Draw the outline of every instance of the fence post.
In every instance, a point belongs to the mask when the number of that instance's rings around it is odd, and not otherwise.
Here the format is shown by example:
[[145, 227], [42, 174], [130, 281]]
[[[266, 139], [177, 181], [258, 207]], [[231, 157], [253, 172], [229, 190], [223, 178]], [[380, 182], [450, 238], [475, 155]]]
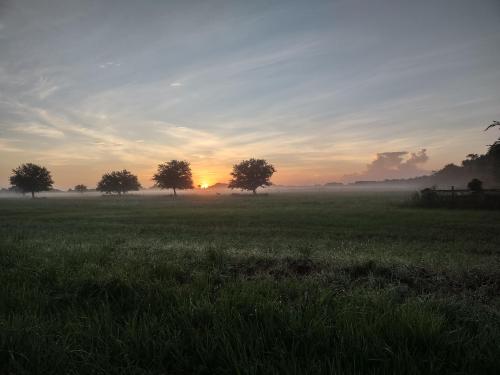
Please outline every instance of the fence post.
[[451, 191], [452, 205], [454, 205], [455, 199], [455, 191], [454, 186], [451, 186]]

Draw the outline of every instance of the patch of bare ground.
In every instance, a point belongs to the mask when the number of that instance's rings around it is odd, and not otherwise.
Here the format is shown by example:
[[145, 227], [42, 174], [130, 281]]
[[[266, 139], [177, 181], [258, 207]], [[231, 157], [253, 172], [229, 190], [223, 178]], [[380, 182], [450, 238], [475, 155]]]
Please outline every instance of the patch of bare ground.
[[339, 265], [326, 262], [317, 262], [309, 258], [294, 258], [288, 257], [283, 259], [269, 258], [252, 258], [231, 262], [228, 268], [229, 273], [234, 277], [242, 277], [246, 279], [252, 279], [262, 277], [272, 277], [278, 280], [291, 277], [306, 278], [318, 277], [330, 283], [343, 285], [347, 288], [369, 286], [367, 287], [383, 288], [393, 286], [398, 286], [401, 292], [410, 294], [465, 295], [472, 296], [482, 302], [486, 302], [500, 295], [500, 272], [485, 272], [484, 270], [474, 269], [458, 273], [454, 272], [436, 271], [422, 266], [408, 265], [390, 265], [380, 264], [373, 260], [345, 265]]

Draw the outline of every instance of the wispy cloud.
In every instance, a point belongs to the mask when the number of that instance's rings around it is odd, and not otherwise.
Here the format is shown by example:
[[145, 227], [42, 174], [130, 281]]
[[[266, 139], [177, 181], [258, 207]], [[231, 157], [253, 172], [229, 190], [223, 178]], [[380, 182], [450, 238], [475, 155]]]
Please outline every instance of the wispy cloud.
[[61, 131], [57, 129], [37, 124], [26, 124], [24, 125], [17, 126], [11, 129], [18, 132], [26, 133], [50, 138], [55, 138], [59, 139], [64, 138], [65, 134]]
[[112, 68], [116, 68], [121, 66], [121, 63], [117, 62], [110, 61], [103, 63], [99, 64], [99, 68], [104, 69]]
[[40, 76], [37, 82], [31, 91], [35, 95], [40, 99], [45, 99], [54, 93], [59, 89], [59, 86], [55, 84], [49, 79], [46, 77], [41, 77]]
[[0, 138], [0, 151], [5, 152], [6, 152], [18, 153], [26, 151], [24, 149], [18, 146], [16, 146], [14, 142], [10, 139]]

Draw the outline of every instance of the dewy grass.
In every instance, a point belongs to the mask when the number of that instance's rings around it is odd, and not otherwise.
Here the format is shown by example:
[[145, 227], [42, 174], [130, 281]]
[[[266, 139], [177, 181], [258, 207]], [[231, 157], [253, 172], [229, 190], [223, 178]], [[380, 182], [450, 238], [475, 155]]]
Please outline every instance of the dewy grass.
[[80, 199], [0, 200], [0, 373], [27, 374], [210, 374], [323, 373], [338, 374], [495, 374], [500, 366], [500, 213], [492, 211], [424, 210], [400, 206], [407, 196], [396, 193], [342, 193], [334, 194], [288, 194], [259, 197], [205, 197], [181, 196], [176, 202], [162, 197], [127, 197], [120, 199]]

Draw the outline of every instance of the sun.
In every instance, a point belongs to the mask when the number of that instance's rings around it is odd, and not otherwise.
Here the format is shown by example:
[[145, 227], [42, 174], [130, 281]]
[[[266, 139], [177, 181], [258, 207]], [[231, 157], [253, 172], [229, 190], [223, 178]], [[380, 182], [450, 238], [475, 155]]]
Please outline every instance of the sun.
[[208, 183], [204, 182], [205, 183], [201, 183], [200, 186], [201, 189], [207, 189], [209, 187]]

